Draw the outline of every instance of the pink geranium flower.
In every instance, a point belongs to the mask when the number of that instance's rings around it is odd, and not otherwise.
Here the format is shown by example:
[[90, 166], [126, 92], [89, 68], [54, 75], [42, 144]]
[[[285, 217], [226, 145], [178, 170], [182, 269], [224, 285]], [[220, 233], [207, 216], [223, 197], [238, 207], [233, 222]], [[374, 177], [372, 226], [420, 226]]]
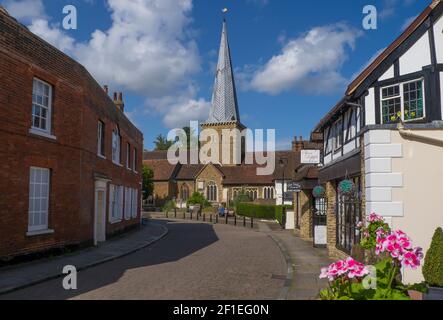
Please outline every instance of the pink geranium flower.
[[349, 259], [339, 261], [330, 265], [328, 268], [323, 268], [321, 271], [320, 278], [324, 279], [328, 278], [329, 281], [333, 281], [340, 277], [345, 277], [349, 279], [365, 277], [368, 273], [369, 275], [369, 270], [362, 264], [358, 262], [351, 258], [347, 258]]
[[412, 243], [409, 237], [402, 231], [398, 230], [399, 231], [395, 231], [388, 235], [386, 235], [382, 232], [377, 232], [377, 237], [376, 254], [378, 255], [385, 252], [389, 254], [392, 258], [398, 260], [405, 267], [409, 267], [413, 269], [417, 269], [419, 267], [424, 256], [421, 248], [413, 248]]

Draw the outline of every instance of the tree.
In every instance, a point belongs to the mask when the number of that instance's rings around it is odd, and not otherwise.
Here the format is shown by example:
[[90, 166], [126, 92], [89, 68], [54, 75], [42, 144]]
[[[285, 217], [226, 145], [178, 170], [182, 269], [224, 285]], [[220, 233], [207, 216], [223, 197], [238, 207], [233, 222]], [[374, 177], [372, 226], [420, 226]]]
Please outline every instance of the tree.
[[154, 142], [156, 151], [166, 151], [172, 146], [174, 142], [170, 141], [168, 141], [166, 137], [161, 134], [160, 135], [159, 134]]
[[149, 196], [153, 195], [154, 187], [153, 181], [154, 175], [154, 173], [152, 169], [146, 165], [143, 165], [142, 174], [143, 180], [142, 184], [143, 200], [147, 200]]

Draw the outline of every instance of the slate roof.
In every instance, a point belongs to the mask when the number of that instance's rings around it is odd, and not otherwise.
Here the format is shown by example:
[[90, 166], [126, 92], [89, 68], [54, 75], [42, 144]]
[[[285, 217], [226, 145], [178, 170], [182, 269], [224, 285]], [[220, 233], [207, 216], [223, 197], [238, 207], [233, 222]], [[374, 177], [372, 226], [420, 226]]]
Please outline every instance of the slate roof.
[[228, 40], [226, 21], [224, 21], [220, 46], [219, 55], [214, 86], [212, 98], [212, 104], [209, 118], [206, 124], [214, 124], [235, 122], [240, 123], [240, 118], [238, 106], [234, 75], [232, 65], [231, 55]]
[[178, 165], [171, 165], [168, 160], [159, 159], [157, 160], [145, 160], [144, 159], [143, 164], [148, 166], [149, 167], [153, 170], [154, 174], [153, 180], [157, 182], [163, 182], [168, 181], [174, 178], [178, 169]]

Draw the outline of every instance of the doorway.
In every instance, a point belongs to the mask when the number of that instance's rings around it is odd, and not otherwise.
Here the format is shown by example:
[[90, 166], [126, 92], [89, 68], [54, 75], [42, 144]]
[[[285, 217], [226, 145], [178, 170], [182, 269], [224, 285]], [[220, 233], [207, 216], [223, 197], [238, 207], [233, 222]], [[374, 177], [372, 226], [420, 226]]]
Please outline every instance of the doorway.
[[94, 239], [94, 245], [97, 245], [102, 242], [106, 242], [106, 200], [107, 186], [107, 182], [99, 180], [95, 182], [95, 208]]

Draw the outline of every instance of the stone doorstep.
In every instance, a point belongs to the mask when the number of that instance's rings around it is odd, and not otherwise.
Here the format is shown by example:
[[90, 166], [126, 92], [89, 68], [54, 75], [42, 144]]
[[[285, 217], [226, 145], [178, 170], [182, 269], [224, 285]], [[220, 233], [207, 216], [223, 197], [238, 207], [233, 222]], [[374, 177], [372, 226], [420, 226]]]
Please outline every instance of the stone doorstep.
[[[31, 264], [19, 265], [15, 268], [9, 268], [6, 270], [0, 270], [0, 295], [28, 287], [46, 281], [61, 277], [62, 275], [60, 271], [63, 265], [76, 265], [78, 272], [125, 256], [143, 249], [151, 245], [165, 237], [168, 233], [168, 229], [164, 226], [157, 223], [150, 223], [163, 229], [162, 235], [154, 237], [150, 237], [142, 242], [141, 241], [129, 240], [129, 244], [133, 246], [120, 244], [117, 242], [126, 241], [125, 237], [113, 240], [105, 244], [112, 246], [114, 241], [117, 246], [113, 248], [107, 247], [90, 248], [65, 257], [61, 256], [49, 261], [47, 260], [40, 262], [36, 261]], [[140, 233], [147, 230], [140, 229]], [[35, 269], [41, 269], [35, 273]]]

